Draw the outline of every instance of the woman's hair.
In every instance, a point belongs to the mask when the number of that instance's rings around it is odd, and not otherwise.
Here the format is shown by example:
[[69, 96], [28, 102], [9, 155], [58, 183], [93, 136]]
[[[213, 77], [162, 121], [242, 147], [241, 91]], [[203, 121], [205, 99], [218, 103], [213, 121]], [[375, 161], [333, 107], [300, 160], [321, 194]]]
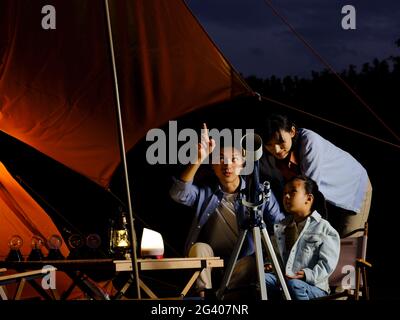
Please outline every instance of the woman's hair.
[[317, 183], [312, 179], [304, 175], [297, 175], [290, 179], [288, 182], [290, 182], [294, 180], [300, 180], [304, 181], [304, 187], [306, 194], [312, 194], [314, 198], [314, 199], [313, 203], [311, 207], [311, 211], [312, 211], [316, 210], [323, 218], [327, 219], [328, 217], [328, 213], [326, 205], [326, 201], [324, 196], [319, 190]]
[[264, 144], [272, 139], [277, 137], [277, 136], [281, 130], [288, 132], [292, 131], [292, 127], [294, 127], [296, 131], [295, 135], [292, 139], [294, 146], [297, 139], [297, 127], [295, 123], [285, 115], [277, 114], [272, 114], [267, 118], [262, 127], [257, 130], [262, 139]]

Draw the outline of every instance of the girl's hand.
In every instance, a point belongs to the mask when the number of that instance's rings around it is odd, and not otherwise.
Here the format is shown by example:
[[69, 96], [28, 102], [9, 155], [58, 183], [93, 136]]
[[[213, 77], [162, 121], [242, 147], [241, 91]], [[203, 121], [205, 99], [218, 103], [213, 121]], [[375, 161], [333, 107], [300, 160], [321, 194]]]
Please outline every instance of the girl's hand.
[[303, 270], [299, 270], [301, 271], [297, 271], [294, 276], [291, 276], [286, 274], [286, 277], [289, 279], [301, 279], [305, 277], [305, 274]]
[[265, 264], [264, 265], [264, 271], [267, 272], [272, 272], [273, 268], [271, 263], [267, 263]]

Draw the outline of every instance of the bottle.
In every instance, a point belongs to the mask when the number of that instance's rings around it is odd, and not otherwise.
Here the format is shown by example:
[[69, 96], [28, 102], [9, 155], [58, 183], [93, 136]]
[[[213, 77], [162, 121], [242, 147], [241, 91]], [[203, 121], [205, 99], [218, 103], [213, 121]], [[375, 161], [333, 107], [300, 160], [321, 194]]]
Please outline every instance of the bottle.
[[72, 232], [68, 238], [68, 242], [70, 250], [68, 257], [69, 260], [79, 259], [83, 259], [87, 258], [85, 254], [84, 246], [85, 242], [83, 235], [79, 234], [72, 234]]
[[60, 260], [65, 259], [65, 258], [61, 252], [61, 249], [63, 241], [60, 235], [54, 234], [49, 237], [49, 238], [47, 242], [48, 244], [49, 252], [46, 258], [46, 260]]
[[44, 247], [44, 240], [41, 236], [35, 235], [33, 235], [31, 242], [31, 247], [32, 249], [27, 259], [29, 261], [39, 261], [44, 260], [44, 256], [42, 250], [43, 245]]
[[114, 255], [115, 259], [119, 260], [130, 259], [130, 249], [131, 245], [130, 240], [130, 235], [128, 226], [128, 222], [127, 215], [121, 207], [119, 209], [119, 213], [111, 229], [111, 251]]
[[24, 259], [20, 250], [23, 244], [23, 239], [18, 235], [13, 235], [9, 240], [8, 245], [10, 249], [9, 253], [5, 260], [7, 261], [11, 261], [18, 262], [24, 261]]

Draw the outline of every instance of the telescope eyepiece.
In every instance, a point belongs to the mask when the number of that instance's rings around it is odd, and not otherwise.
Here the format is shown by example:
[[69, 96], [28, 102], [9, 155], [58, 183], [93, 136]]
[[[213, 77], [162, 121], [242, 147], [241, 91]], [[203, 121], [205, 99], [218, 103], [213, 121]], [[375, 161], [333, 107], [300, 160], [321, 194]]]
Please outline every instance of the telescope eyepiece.
[[247, 161], [252, 160], [252, 161], [256, 161], [260, 159], [263, 153], [263, 145], [262, 138], [257, 134], [253, 133], [249, 133], [249, 134], [244, 135], [241, 140], [241, 145], [243, 156]]

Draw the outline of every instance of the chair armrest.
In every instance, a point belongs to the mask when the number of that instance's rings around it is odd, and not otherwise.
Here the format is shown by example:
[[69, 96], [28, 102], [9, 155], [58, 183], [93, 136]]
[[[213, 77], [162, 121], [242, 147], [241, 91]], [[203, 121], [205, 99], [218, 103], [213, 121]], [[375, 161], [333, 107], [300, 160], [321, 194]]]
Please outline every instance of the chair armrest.
[[363, 259], [356, 259], [356, 262], [357, 266], [361, 266], [372, 267], [372, 264]]

